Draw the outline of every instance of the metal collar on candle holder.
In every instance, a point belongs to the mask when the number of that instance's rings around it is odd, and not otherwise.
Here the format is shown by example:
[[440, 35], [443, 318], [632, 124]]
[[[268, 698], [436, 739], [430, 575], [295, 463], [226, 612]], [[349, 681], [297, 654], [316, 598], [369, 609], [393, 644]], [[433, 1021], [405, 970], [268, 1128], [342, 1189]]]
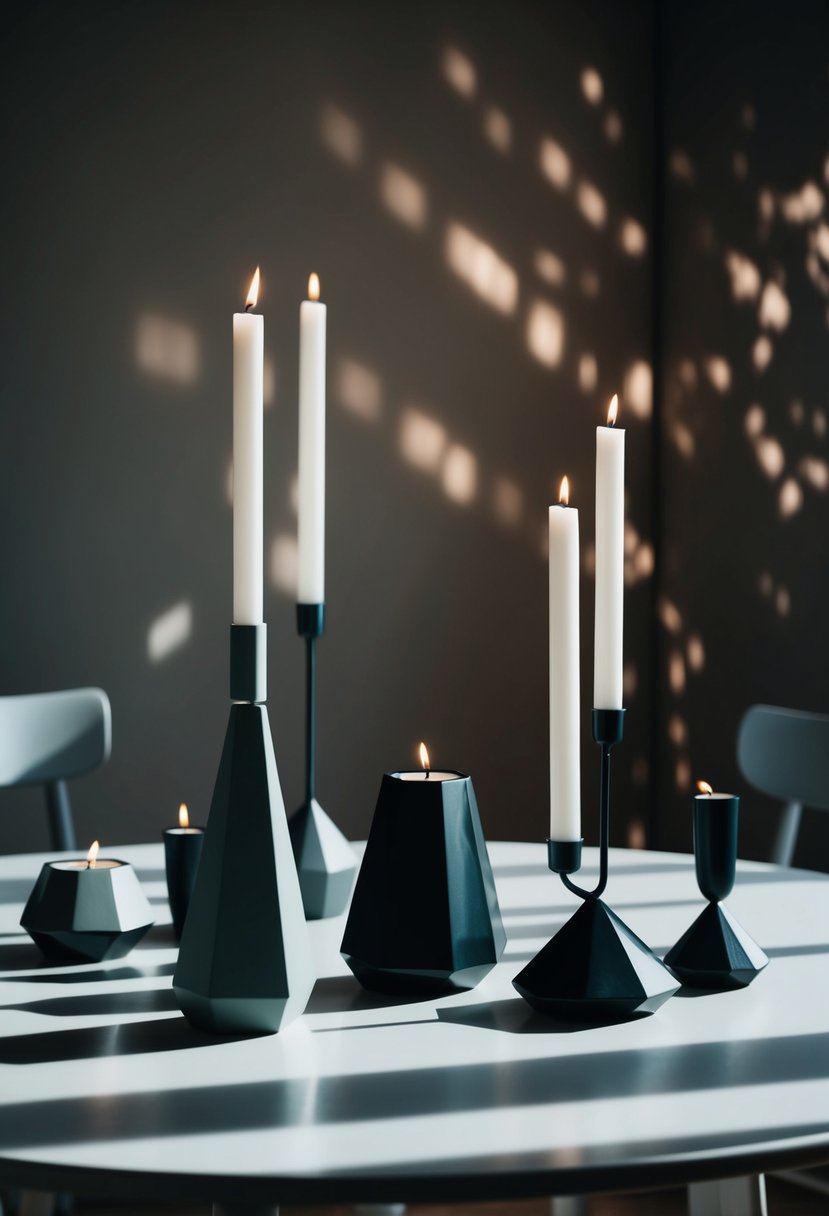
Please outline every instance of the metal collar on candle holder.
[[561, 875], [577, 872], [581, 868], [582, 858], [583, 838], [575, 841], [560, 841], [549, 838], [547, 842], [548, 856], [548, 865], [550, 870]]
[[263, 623], [251, 625], [232, 624], [230, 630], [230, 699], [235, 702], [264, 703], [267, 699], [267, 626]]
[[322, 635], [325, 629], [325, 612], [326, 606], [324, 602], [317, 603], [297, 603], [297, 630], [299, 635], [306, 638], [316, 638]]

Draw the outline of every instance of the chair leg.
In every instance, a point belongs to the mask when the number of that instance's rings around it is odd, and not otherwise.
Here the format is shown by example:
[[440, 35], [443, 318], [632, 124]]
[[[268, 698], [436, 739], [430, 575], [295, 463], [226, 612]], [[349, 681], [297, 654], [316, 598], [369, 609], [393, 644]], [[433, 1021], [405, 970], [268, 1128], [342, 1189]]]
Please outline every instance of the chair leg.
[[46, 785], [47, 808], [52, 846], [60, 851], [71, 851], [77, 848], [76, 838], [67, 787], [65, 781], [57, 780]]
[[764, 1174], [690, 1184], [688, 1188], [688, 1216], [768, 1216]]
[[550, 1199], [550, 1216], [588, 1216], [589, 1210], [589, 1197], [584, 1195], [576, 1195], [572, 1196], [555, 1196]]
[[784, 866], [791, 866], [797, 839], [802, 813], [802, 804], [798, 802], [790, 802], [784, 808], [778, 826], [774, 841], [770, 860], [776, 864]]

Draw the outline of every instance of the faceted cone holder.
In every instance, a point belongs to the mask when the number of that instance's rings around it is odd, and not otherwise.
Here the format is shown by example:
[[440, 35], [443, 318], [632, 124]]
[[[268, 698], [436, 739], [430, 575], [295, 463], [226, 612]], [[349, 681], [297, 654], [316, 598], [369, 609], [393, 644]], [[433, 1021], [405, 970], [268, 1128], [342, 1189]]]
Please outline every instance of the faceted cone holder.
[[275, 1033], [303, 1012], [315, 980], [308, 935], [265, 704], [265, 626], [231, 626], [231, 690], [232, 706], [197, 875], [184, 928], [173, 984], [178, 1006], [193, 1026], [221, 1033]]
[[458, 773], [445, 780], [406, 780], [407, 774], [393, 773], [384, 775], [366, 849], [351, 904], [341, 950], [346, 962], [365, 989], [398, 995], [431, 996], [473, 989], [497, 962], [507, 942], [471, 779]]

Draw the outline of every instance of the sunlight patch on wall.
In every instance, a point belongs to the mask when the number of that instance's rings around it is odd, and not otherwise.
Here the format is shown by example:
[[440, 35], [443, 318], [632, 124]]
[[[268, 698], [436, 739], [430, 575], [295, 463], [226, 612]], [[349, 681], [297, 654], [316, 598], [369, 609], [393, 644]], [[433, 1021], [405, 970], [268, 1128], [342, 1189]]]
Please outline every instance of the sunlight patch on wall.
[[276, 537], [272, 543], [270, 557], [270, 578], [272, 586], [289, 598], [295, 597], [297, 591], [298, 577], [298, 547], [295, 535], [285, 533]]
[[443, 50], [441, 60], [441, 66], [443, 75], [448, 84], [463, 98], [470, 99], [475, 95], [477, 87], [477, 75], [475, 67], [470, 58], [456, 47], [448, 44]]
[[737, 180], [745, 180], [749, 171], [749, 163], [747, 155], [741, 149], [734, 152], [732, 159], [732, 168], [734, 175]]
[[380, 180], [380, 196], [382, 202], [389, 212], [406, 225], [416, 231], [424, 229], [427, 217], [427, 195], [424, 187], [416, 178], [396, 164], [389, 162], [381, 167]]
[[794, 478], [789, 478], [780, 486], [778, 505], [779, 513], [782, 518], [790, 518], [800, 510], [803, 504], [803, 494], [800, 486]]
[[512, 124], [504, 111], [494, 106], [488, 106], [484, 112], [483, 123], [484, 136], [491, 145], [502, 154], [508, 154], [512, 145]]
[[672, 423], [670, 432], [671, 438], [680, 455], [688, 461], [693, 460], [696, 453], [696, 442], [693, 433], [684, 421], [677, 419]]
[[534, 268], [539, 277], [551, 286], [560, 286], [564, 284], [566, 279], [566, 270], [564, 262], [555, 254], [551, 251], [546, 249], [537, 249], [534, 255]]
[[773, 345], [770, 339], [767, 335], [762, 335], [757, 338], [752, 348], [752, 362], [755, 368], [759, 372], [765, 371], [771, 361], [773, 354]]
[[423, 472], [435, 475], [439, 473], [448, 441], [446, 429], [442, 424], [417, 408], [407, 408], [402, 415], [399, 438], [400, 451], [406, 461]]
[[802, 426], [805, 416], [805, 410], [801, 401], [797, 399], [790, 402], [789, 409], [789, 417], [793, 425], [797, 427]]
[[825, 411], [821, 409], [815, 409], [812, 419], [813, 431], [818, 438], [822, 438], [826, 435], [827, 429], [827, 417]]
[[580, 356], [578, 366], [578, 381], [581, 391], [585, 393], [590, 393], [594, 391], [598, 382], [598, 366], [596, 358], [592, 353], [586, 352]]
[[675, 768], [675, 781], [678, 792], [682, 793], [686, 793], [690, 790], [691, 784], [691, 768], [689, 760], [684, 756], [677, 761]]
[[564, 190], [568, 187], [571, 179], [571, 165], [570, 158], [562, 146], [550, 137], [544, 137], [541, 142], [539, 160], [541, 171], [547, 180], [557, 189]]
[[526, 332], [527, 347], [535, 359], [548, 368], [555, 368], [560, 364], [564, 348], [564, 320], [559, 310], [547, 302], [541, 300], [537, 300], [532, 303], [528, 314]]
[[697, 634], [692, 634], [688, 639], [686, 646], [686, 653], [688, 666], [692, 672], [699, 673], [705, 668], [705, 648], [701, 637]]
[[763, 289], [758, 312], [758, 319], [761, 326], [781, 332], [788, 326], [791, 314], [791, 309], [789, 301], [785, 293], [775, 281], [768, 281]]
[[461, 505], [467, 505], [473, 501], [477, 493], [478, 467], [476, 458], [469, 449], [455, 442], [448, 449], [444, 459], [441, 479], [444, 490], [448, 498]]
[[339, 361], [335, 375], [336, 392], [341, 405], [352, 414], [366, 422], [376, 422], [380, 417], [382, 410], [382, 386], [380, 378], [371, 368], [348, 357], [342, 357]]
[[682, 629], [682, 617], [680, 612], [676, 605], [666, 597], [662, 596], [659, 601], [657, 610], [660, 621], [663, 627], [670, 633], [676, 635], [680, 633]]
[[621, 117], [616, 110], [610, 109], [605, 116], [603, 128], [606, 139], [613, 145], [617, 144], [621, 141], [624, 131], [624, 127]]
[[635, 696], [638, 685], [638, 669], [635, 663], [629, 662], [624, 664], [623, 673], [623, 692], [627, 703]]
[[669, 158], [669, 172], [674, 179], [685, 184], [693, 184], [696, 178], [696, 172], [693, 162], [687, 152], [678, 148], [672, 151]]
[[829, 487], [829, 464], [823, 459], [813, 456], [804, 456], [799, 463], [799, 470], [801, 477], [819, 492], [825, 492]]
[[590, 224], [597, 228], [604, 227], [607, 216], [607, 205], [604, 197], [595, 185], [583, 179], [577, 187], [576, 202], [581, 213]]
[[672, 714], [669, 718], [667, 728], [667, 733], [669, 738], [674, 745], [679, 748], [685, 746], [688, 741], [688, 730], [687, 723], [681, 715], [677, 714]]
[[199, 340], [193, 328], [181, 322], [170, 320], [157, 315], [146, 314], [138, 318], [135, 339], [135, 355], [138, 366], [146, 374], [160, 377], [181, 385], [193, 385], [198, 379], [201, 361]]
[[784, 618], [788, 616], [791, 608], [791, 598], [787, 587], [780, 585], [775, 592], [774, 602], [775, 610], [780, 617]]
[[182, 601], [164, 612], [151, 623], [147, 636], [147, 654], [151, 663], [157, 664], [165, 660], [188, 641], [192, 634], [192, 605], [187, 601]]
[[483, 301], [502, 314], [509, 315], [516, 310], [518, 295], [518, 277], [513, 268], [484, 240], [459, 223], [451, 222], [447, 227], [446, 244], [446, 257], [449, 266]]
[[495, 517], [498, 522], [508, 527], [515, 527], [519, 525], [523, 511], [524, 499], [523, 492], [515, 481], [506, 477], [497, 477], [494, 483], [492, 493], [492, 509]]
[[633, 218], [628, 217], [622, 221], [619, 232], [619, 244], [623, 251], [631, 257], [641, 257], [647, 251], [647, 235], [644, 227]]
[[683, 387], [688, 390], [692, 390], [696, 388], [698, 381], [698, 375], [696, 366], [692, 359], [686, 357], [680, 360], [677, 371], [678, 378]]
[[653, 573], [655, 560], [653, 545], [649, 542], [641, 542], [633, 556], [632, 560], [637, 582], [651, 577]]
[[825, 262], [829, 263], [829, 226], [825, 223], [820, 223], [813, 231], [811, 235], [812, 240], [815, 250]]
[[727, 393], [731, 386], [732, 375], [730, 363], [722, 355], [712, 355], [705, 358], [703, 365], [709, 381], [716, 391], [722, 394]]
[[604, 91], [603, 80], [597, 69], [591, 66], [583, 68], [580, 79], [581, 91], [586, 101], [592, 105], [599, 105], [603, 99]]
[[650, 365], [647, 361], [639, 359], [629, 365], [624, 375], [622, 393], [622, 408], [627, 410], [628, 406], [635, 417], [644, 420], [650, 418], [652, 411], [652, 374]]
[[759, 269], [749, 258], [735, 250], [729, 250], [725, 256], [725, 266], [731, 280], [731, 288], [732, 298], [736, 301], [754, 301], [759, 294], [761, 286], [761, 277]]
[[765, 426], [765, 412], [759, 404], [752, 404], [746, 412], [744, 420], [744, 427], [747, 435], [751, 438], [761, 435]]
[[272, 408], [276, 400], [276, 387], [277, 383], [276, 368], [273, 356], [267, 355], [264, 357], [263, 370], [263, 404], [266, 409]]
[[353, 118], [340, 108], [327, 102], [322, 109], [320, 117], [320, 133], [324, 146], [344, 164], [353, 168], [360, 164], [363, 154], [363, 138], [361, 128]]
[[775, 480], [782, 474], [785, 464], [785, 456], [782, 446], [777, 439], [769, 436], [760, 436], [755, 440], [754, 447], [755, 455], [762, 470], [770, 480]]
[[[630, 821], [627, 826], [626, 833], [626, 846], [631, 849], [642, 850], [647, 847], [647, 840], [645, 826], [642, 820], [637, 818]], [[640, 785], [645, 783], [639, 776], [636, 762], [632, 769], [632, 777], [635, 784]]]
[[802, 224], [810, 222], [818, 218], [824, 209], [824, 196], [822, 192], [814, 181], [806, 181], [800, 190], [780, 197], [779, 204], [781, 214], [786, 221], [793, 224]]
[[596, 271], [587, 267], [581, 273], [579, 279], [579, 286], [584, 296], [590, 299], [594, 299], [598, 297], [601, 289], [601, 285], [599, 277]]
[[680, 651], [674, 650], [669, 657], [668, 668], [668, 679], [670, 688], [673, 693], [678, 696], [684, 693], [686, 685], [686, 673], [684, 657]]
[[756, 126], [756, 112], [753, 105], [747, 102], [743, 106], [741, 112], [741, 122], [744, 128], [749, 131], [753, 131]]

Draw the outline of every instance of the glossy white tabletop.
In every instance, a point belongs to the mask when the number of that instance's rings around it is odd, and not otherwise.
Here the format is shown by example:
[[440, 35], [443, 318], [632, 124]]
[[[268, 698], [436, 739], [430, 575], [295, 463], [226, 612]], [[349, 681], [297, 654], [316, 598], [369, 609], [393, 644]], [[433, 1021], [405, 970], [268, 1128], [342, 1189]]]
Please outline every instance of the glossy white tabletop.
[[[160, 845], [112, 850], [135, 863], [160, 922], [126, 960], [74, 968], [49, 968], [18, 926], [20, 912], [43, 857], [0, 858], [0, 1180], [45, 1188], [151, 1197], [289, 1202], [473, 1199], [655, 1185], [829, 1159], [829, 878], [815, 873], [744, 863], [728, 906], [770, 955], [770, 964], [749, 989], [712, 995], [677, 995], [650, 1018], [597, 1029], [561, 1028], [534, 1015], [513, 989], [510, 981], [577, 904], [546, 868], [544, 844], [493, 844], [490, 848], [509, 941], [501, 964], [471, 993], [428, 1001], [398, 1002], [364, 993], [339, 958], [343, 919], [310, 925], [319, 979], [306, 1014], [277, 1036], [221, 1041], [190, 1030], [176, 1009], [170, 988], [176, 949], [169, 928]], [[607, 902], [660, 954], [670, 947], [701, 909], [690, 857], [618, 850], [612, 854]], [[583, 879], [588, 882], [597, 857], [588, 849]]]

